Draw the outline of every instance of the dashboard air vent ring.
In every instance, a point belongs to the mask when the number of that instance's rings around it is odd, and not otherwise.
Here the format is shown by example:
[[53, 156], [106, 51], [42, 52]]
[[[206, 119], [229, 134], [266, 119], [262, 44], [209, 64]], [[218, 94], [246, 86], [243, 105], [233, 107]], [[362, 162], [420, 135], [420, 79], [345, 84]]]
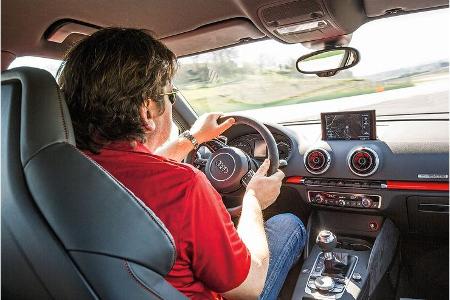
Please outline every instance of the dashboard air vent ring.
[[348, 159], [348, 165], [351, 171], [356, 175], [364, 177], [369, 176], [376, 172], [378, 168], [379, 164], [379, 159], [377, 153], [373, 149], [366, 147], [359, 147], [350, 152]]
[[313, 174], [322, 174], [327, 171], [327, 170], [330, 166], [331, 162], [331, 157], [329, 153], [325, 149], [321, 148], [317, 148], [309, 150], [305, 153], [304, 158], [304, 164], [308, 172], [312, 173]]

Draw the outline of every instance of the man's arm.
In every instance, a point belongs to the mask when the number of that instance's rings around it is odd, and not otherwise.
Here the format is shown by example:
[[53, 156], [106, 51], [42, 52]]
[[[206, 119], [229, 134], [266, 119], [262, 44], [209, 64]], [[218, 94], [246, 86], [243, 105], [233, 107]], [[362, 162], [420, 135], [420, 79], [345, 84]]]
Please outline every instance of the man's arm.
[[257, 299], [262, 292], [265, 282], [269, 265], [269, 251], [263, 222], [262, 211], [273, 203], [279, 195], [282, 181], [284, 174], [280, 171], [269, 177], [265, 176], [269, 167], [269, 160], [266, 160], [261, 166], [251, 180], [247, 188], [243, 201], [242, 211], [238, 226], [237, 231], [241, 239], [251, 254], [251, 263], [249, 272], [244, 282], [234, 289], [223, 294], [228, 299]]
[[180, 162], [187, 156], [189, 152], [193, 150], [194, 148], [193, 144], [187, 139], [183, 137], [179, 136], [174, 140], [165, 144], [156, 150], [155, 153], [161, 156]]
[[[231, 118], [220, 124], [216, 121], [223, 115], [220, 113], [209, 113], [201, 116], [194, 124], [190, 130], [190, 132], [195, 138], [199, 144], [206, 142], [220, 135], [234, 124], [235, 120]], [[155, 153], [164, 157], [180, 162], [193, 150], [193, 144], [185, 138], [180, 136], [172, 142], [167, 143], [160, 148], [156, 149]]]

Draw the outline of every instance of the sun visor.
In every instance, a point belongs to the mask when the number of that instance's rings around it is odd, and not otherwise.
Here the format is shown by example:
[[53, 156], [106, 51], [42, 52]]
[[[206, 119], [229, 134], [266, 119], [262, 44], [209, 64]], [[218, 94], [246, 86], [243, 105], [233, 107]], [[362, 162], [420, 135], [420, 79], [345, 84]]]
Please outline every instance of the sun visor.
[[177, 35], [161, 39], [177, 56], [183, 56], [228, 46], [243, 42], [260, 39], [266, 36], [254, 26], [251, 22], [244, 18], [237, 18], [235, 19], [227, 20], [204, 26], [192, 31]]
[[[159, 39], [164, 43], [178, 56], [183, 56], [228, 46], [243, 42], [260, 39], [266, 36], [254, 26], [248, 19], [242, 18], [236, 18], [203, 26], [195, 30], [172, 36]], [[47, 41], [68, 46], [81, 39], [92, 34], [101, 28], [101, 27], [90, 24], [69, 20], [61, 20], [49, 27], [44, 36]]]

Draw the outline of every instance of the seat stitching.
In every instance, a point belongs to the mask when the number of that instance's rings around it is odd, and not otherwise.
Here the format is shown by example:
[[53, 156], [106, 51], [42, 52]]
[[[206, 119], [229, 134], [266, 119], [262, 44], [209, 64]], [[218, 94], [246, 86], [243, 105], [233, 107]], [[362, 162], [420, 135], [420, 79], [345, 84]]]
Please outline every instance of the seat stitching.
[[126, 268], [127, 272], [132, 279], [142, 288], [148, 292], [154, 295], [158, 298], [162, 300], [164, 299], [155, 291], [146, 285], [138, 278], [137, 277], [132, 270], [127, 260], [124, 260], [125, 270]]
[[65, 136], [65, 140], [68, 141], [68, 135], [67, 126], [64, 114], [63, 106], [60, 91], [59, 87], [56, 83], [56, 88], [59, 105], [60, 112], [63, 125]]

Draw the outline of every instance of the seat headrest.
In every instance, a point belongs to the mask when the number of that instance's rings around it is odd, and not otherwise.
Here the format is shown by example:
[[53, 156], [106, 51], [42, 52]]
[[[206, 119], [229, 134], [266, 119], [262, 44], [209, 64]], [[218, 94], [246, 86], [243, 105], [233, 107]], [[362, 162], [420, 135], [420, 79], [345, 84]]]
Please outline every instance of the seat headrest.
[[21, 161], [24, 166], [38, 151], [55, 143], [64, 142], [75, 145], [75, 138], [69, 112], [59, 88], [53, 76], [47, 71], [40, 69], [25, 67], [18, 67], [2, 73], [2, 84], [16, 81], [21, 89], [21, 130], [20, 135]]

